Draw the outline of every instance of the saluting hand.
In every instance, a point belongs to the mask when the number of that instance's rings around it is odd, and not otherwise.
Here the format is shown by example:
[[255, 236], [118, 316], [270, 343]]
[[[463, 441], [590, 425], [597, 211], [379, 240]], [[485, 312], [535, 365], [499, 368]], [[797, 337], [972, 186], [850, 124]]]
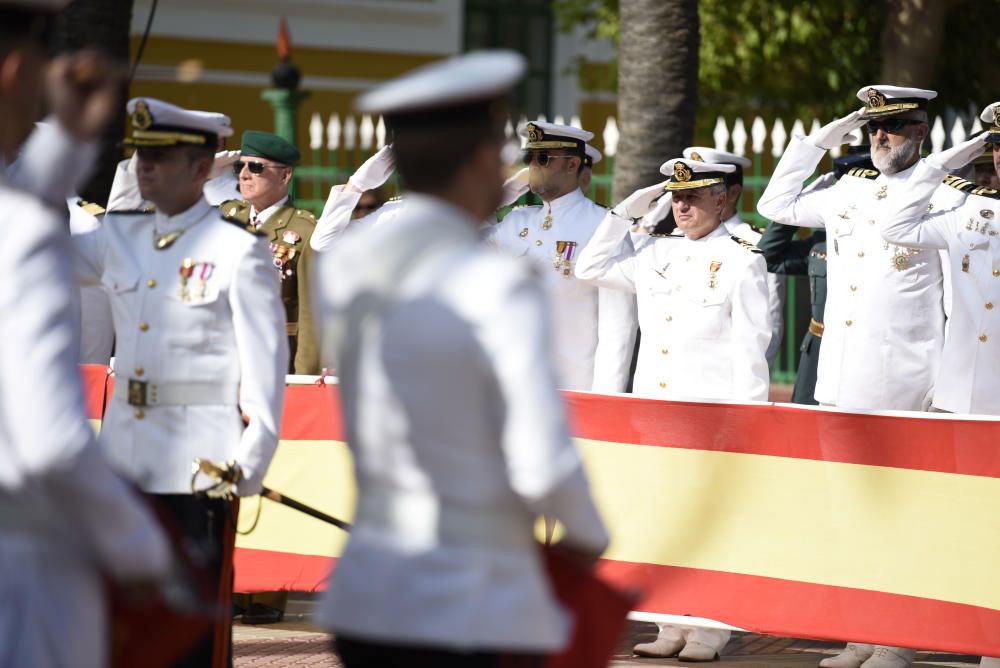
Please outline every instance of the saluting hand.
[[348, 181], [347, 187], [362, 192], [380, 187], [388, 180], [395, 168], [395, 159], [391, 144], [384, 147], [369, 158], [358, 168]]
[[61, 56], [52, 61], [47, 76], [47, 96], [51, 110], [62, 127], [77, 139], [90, 139], [99, 136], [119, 111], [119, 100], [121, 87], [124, 80], [124, 69], [93, 49], [86, 49], [75, 53]]
[[852, 132], [864, 125], [866, 121], [861, 115], [863, 109], [859, 109], [842, 118], [836, 120], [823, 126], [804, 139], [818, 148], [829, 150], [844, 144], [852, 142], [857, 138]]
[[514, 203], [519, 198], [529, 190], [529, 169], [525, 166], [507, 179], [504, 183], [500, 207], [504, 207]]
[[930, 166], [948, 171], [964, 168], [976, 158], [983, 153], [986, 145], [986, 139], [990, 132], [986, 131], [971, 139], [944, 150], [928, 155], [925, 160]]

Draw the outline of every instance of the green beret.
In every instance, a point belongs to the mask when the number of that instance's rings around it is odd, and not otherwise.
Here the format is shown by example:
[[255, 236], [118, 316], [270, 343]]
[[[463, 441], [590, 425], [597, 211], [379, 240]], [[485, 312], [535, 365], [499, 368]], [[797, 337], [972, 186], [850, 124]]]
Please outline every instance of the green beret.
[[268, 132], [249, 130], [243, 132], [241, 140], [241, 157], [263, 157], [288, 166], [296, 166], [300, 160], [300, 153], [295, 146], [278, 135]]

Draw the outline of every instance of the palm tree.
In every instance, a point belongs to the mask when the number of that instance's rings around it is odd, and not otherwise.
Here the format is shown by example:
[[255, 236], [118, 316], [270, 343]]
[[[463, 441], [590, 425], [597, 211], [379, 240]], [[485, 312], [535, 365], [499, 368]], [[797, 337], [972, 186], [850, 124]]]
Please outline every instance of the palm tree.
[[[129, 60], [129, 37], [133, 6], [133, 0], [73, 0], [60, 15], [57, 20], [53, 37], [53, 51], [57, 53], [76, 50], [85, 47], [97, 47], [126, 67]], [[84, 199], [105, 204], [112, 184], [116, 164], [123, 157], [119, 146], [124, 134], [124, 97], [127, 93], [123, 86], [122, 108], [118, 119], [109, 126], [102, 139], [101, 151], [94, 175], [80, 194]]]
[[700, 35], [700, 26], [697, 0], [619, 0], [620, 36], [618, 83], [618, 113], [620, 137], [614, 175], [614, 199], [619, 200], [638, 189], [664, 179], [658, 168], [664, 160], [680, 156], [682, 151], [692, 140], [696, 114]]

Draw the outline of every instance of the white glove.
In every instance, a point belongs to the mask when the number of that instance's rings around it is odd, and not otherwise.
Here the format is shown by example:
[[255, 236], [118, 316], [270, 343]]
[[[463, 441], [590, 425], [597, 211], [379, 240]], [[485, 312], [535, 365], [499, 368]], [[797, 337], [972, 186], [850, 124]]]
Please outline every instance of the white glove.
[[228, 172], [232, 166], [240, 157], [240, 151], [236, 150], [224, 150], [216, 153], [213, 165], [209, 175], [209, 180], [219, 177]]
[[349, 179], [348, 184], [362, 192], [380, 187], [388, 180], [395, 168], [395, 159], [390, 144], [382, 148], [363, 163]]
[[930, 154], [925, 160], [927, 164], [938, 169], [949, 171], [964, 168], [974, 159], [983, 153], [989, 132], [983, 132], [978, 136], [945, 150]]
[[499, 209], [514, 203], [520, 197], [529, 190], [529, 168], [524, 167], [506, 180], [503, 185], [503, 189], [501, 203]]
[[865, 124], [866, 120], [861, 117], [861, 110], [857, 110], [844, 117], [823, 126], [804, 139], [818, 148], [829, 150], [853, 141], [856, 137], [851, 133]]
[[664, 183], [662, 182], [638, 190], [634, 192], [613, 208], [612, 212], [623, 218], [632, 219], [642, 218], [653, 210], [655, 201], [659, 197], [664, 194]]

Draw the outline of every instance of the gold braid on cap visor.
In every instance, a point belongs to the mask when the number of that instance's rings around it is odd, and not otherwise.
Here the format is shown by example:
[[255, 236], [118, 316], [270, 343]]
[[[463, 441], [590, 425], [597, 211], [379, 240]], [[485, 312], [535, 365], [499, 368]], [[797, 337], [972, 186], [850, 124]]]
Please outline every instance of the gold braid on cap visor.
[[681, 182], [675, 181], [668, 182], [664, 189], [667, 190], [672, 190], [693, 189], [706, 187], [724, 182], [724, 178], [707, 178], [698, 180]]
[[132, 136], [124, 141], [125, 145], [142, 146], [169, 146], [181, 143], [200, 145], [204, 145], [207, 141], [206, 137], [202, 135], [170, 131], [158, 131], [134, 130]]

